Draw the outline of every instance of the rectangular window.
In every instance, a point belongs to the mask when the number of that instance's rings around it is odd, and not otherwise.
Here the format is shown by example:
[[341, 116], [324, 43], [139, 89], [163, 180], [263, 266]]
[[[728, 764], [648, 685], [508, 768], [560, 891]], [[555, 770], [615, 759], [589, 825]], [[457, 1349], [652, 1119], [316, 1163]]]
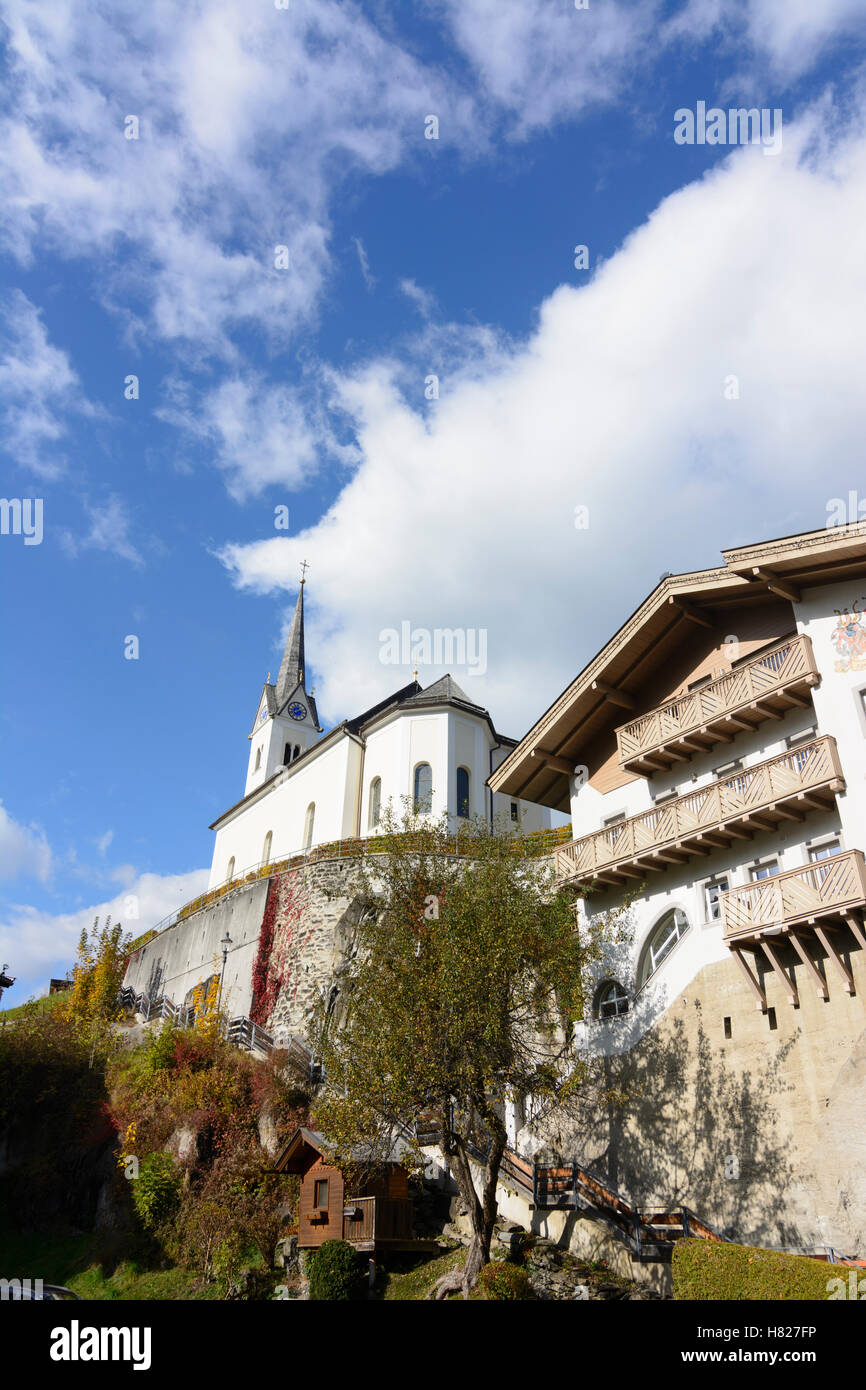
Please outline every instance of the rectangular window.
[[817, 727], [813, 725], [806, 729], [796, 734], [791, 735], [786, 738], [785, 742], [788, 749], [811, 741], [817, 737]]
[[713, 771], [714, 776], [719, 779], [724, 778], [743, 769], [743, 762], [740, 758], [716, 767]]
[[325, 1179], [315, 1180], [314, 1189], [314, 1207], [318, 1210], [327, 1209], [328, 1203], [328, 1192], [329, 1180]]
[[750, 877], [753, 882], [760, 881], [779, 874], [779, 862], [774, 860], [760, 865], [754, 866], [750, 869]]
[[518, 821], [518, 804], [515, 800], [510, 803], [510, 815], [511, 821], [516, 822]]
[[687, 686], [688, 692], [692, 692], [708, 684], [712, 681], [712, 672], [691, 682]]
[[833, 840], [814, 847], [809, 850], [809, 858], [812, 863], [840, 853], [840, 844], [838, 840]]
[[677, 798], [679, 794], [676, 788], [667, 791], [652, 795], [652, 799], [655, 806], [661, 805]]
[[602, 824], [604, 828], [620, 823], [626, 819], [625, 812], [621, 812], [603, 820]]
[[728, 891], [729, 887], [729, 880], [725, 877], [706, 885], [705, 890], [707, 921], [718, 921], [721, 917], [721, 905], [719, 898], [721, 893]]

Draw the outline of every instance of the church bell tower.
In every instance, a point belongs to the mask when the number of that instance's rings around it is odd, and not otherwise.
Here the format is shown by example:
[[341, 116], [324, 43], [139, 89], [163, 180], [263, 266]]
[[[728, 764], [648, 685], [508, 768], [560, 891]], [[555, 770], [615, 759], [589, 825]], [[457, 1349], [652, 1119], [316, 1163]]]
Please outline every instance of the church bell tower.
[[291, 764], [311, 747], [323, 732], [318, 720], [315, 702], [305, 685], [304, 612], [304, 590], [306, 579], [301, 578], [298, 597], [276, 684], [271, 684], [269, 678], [262, 690], [252, 731], [249, 736], [251, 744], [245, 795], [264, 783], [283, 766]]

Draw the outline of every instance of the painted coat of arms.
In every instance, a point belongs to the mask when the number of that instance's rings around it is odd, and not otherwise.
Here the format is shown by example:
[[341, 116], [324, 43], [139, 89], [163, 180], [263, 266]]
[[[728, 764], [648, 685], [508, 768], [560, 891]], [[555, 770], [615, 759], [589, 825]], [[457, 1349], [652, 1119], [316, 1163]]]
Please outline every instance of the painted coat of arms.
[[859, 603], [866, 604], [866, 596], [859, 600], [855, 600], [848, 610], [835, 610], [838, 621], [831, 634], [831, 641], [840, 657], [834, 664], [836, 672], [858, 671], [866, 669], [866, 627], [864, 623], [866, 612], [858, 607]]

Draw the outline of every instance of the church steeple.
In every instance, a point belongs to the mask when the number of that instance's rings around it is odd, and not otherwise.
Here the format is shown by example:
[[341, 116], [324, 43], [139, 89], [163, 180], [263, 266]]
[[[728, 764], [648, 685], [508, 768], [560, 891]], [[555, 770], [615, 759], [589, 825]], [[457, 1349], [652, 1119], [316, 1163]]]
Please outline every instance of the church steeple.
[[305, 580], [303, 576], [276, 684], [270, 684], [270, 673], [261, 695], [253, 728], [249, 736], [251, 744], [245, 794], [267, 781], [281, 768], [291, 765], [314, 745], [323, 731], [319, 723], [313, 692], [308, 690], [305, 683], [304, 610], [303, 600]]
[[298, 597], [282, 660], [276, 687], [276, 708], [281, 710], [287, 699], [299, 686], [303, 688], [305, 672], [303, 591], [306, 580], [301, 578]]

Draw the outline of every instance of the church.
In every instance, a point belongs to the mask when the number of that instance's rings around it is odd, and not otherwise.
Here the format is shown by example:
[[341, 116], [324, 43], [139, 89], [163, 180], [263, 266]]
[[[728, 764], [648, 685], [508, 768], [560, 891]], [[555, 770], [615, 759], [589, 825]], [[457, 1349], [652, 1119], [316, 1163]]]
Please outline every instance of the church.
[[407, 805], [438, 818], [446, 814], [453, 829], [476, 817], [507, 823], [523, 834], [551, 827], [551, 811], [526, 799], [490, 792], [488, 779], [518, 742], [497, 732], [489, 712], [473, 701], [449, 674], [424, 689], [415, 679], [365, 711], [325, 732], [320, 724], [313, 692], [307, 685], [304, 625], [304, 587], [303, 578], [276, 683], [264, 683], [249, 736], [249, 761], [243, 797], [219, 816], [210, 828], [216, 832], [209, 886], [211, 890], [262, 866], [326, 844], [378, 835], [387, 803], [399, 817]]

